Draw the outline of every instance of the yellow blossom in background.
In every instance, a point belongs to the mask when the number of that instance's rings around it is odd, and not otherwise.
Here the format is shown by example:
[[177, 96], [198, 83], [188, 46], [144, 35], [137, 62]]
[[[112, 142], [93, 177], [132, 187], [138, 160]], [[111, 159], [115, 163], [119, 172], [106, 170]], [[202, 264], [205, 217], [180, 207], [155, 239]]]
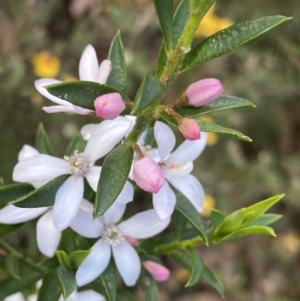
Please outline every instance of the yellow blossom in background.
[[211, 209], [215, 207], [215, 203], [216, 203], [214, 198], [210, 195], [205, 195], [203, 209], [201, 213], [202, 216], [209, 216], [211, 211]]
[[281, 256], [286, 257], [293, 257], [298, 255], [300, 251], [300, 238], [298, 234], [292, 232], [285, 235], [280, 235], [274, 239], [274, 246], [277, 251]]
[[79, 80], [72, 75], [67, 73], [63, 73], [65, 74], [62, 74], [61, 79], [63, 81], [76, 81]]
[[56, 76], [60, 70], [61, 64], [61, 63], [58, 57], [52, 55], [50, 51], [45, 50], [38, 53], [34, 56], [32, 61], [34, 68], [34, 73], [39, 77], [48, 77], [52, 78]]
[[232, 25], [233, 23], [231, 19], [227, 18], [218, 17], [215, 13], [215, 5], [213, 5], [201, 21], [199, 25], [199, 27], [196, 33], [197, 36], [207, 37], [212, 35], [219, 31], [220, 31]]
[[[215, 145], [218, 141], [218, 135], [216, 133], [212, 132], [208, 132], [207, 139], [207, 146], [211, 146]], [[201, 116], [201, 119], [209, 122], [214, 122], [213, 118], [208, 115], [203, 115], [205, 116]]]

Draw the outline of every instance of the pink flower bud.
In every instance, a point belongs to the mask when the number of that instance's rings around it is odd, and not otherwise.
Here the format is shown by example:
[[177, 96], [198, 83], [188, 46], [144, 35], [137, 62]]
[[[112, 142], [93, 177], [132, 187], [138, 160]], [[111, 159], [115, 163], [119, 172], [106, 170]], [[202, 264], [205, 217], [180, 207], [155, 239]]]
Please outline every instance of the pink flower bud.
[[134, 246], [138, 244], [137, 243], [139, 242], [139, 239], [138, 238], [130, 237], [126, 236], [126, 240], [132, 245]]
[[191, 141], [200, 139], [200, 129], [199, 125], [195, 120], [187, 118], [184, 118], [179, 121], [179, 125], [178, 128], [183, 135], [186, 139]]
[[120, 94], [118, 93], [110, 93], [97, 97], [94, 102], [95, 110], [97, 116], [102, 118], [111, 120], [114, 119], [119, 116], [121, 112], [125, 109], [125, 105]]
[[223, 92], [223, 87], [221, 83], [218, 79], [210, 78], [206, 79], [200, 80], [190, 85], [187, 89], [185, 93], [185, 94], [188, 99], [188, 103], [193, 106], [198, 107], [206, 104], [214, 100], [220, 96]]
[[138, 186], [144, 190], [153, 193], [157, 193], [161, 189], [164, 184], [165, 180], [162, 170], [158, 164], [150, 157], [146, 156], [141, 159], [136, 160], [133, 165], [133, 178]]
[[147, 261], [143, 262], [143, 265], [147, 271], [151, 274], [156, 281], [163, 281], [167, 280], [170, 276], [170, 272], [168, 269], [161, 265], [155, 262], [151, 261]]

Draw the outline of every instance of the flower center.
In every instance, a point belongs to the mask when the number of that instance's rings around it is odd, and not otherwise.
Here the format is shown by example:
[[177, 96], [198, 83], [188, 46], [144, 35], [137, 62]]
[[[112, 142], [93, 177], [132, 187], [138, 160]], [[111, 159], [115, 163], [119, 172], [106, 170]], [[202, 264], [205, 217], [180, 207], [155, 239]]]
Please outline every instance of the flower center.
[[121, 241], [125, 240], [124, 236], [118, 228], [117, 226], [113, 225], [106, 225], [103, 230], [102, 234], [102, 238], [103, 236], [105, 242], [113, 247], [116, 247]]
[[77, 149], [71, 157], [67, 156], [64, 156], [64, 160], [68, 161], [69, 162], [69, 166], [68, 169], [72, 172], [70, 173], [82, 176], [84, 176], [88, 169], [90, 164], [87, 162], [85, 160], [79, 153], [78, 155], [78, 151]]

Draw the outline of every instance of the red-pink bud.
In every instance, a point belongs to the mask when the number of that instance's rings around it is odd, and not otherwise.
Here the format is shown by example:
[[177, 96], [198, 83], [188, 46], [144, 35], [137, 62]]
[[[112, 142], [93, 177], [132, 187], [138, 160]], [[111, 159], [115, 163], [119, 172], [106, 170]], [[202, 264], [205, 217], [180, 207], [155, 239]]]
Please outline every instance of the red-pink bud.
[[167, 280], [170, 276], [170, 272], [168, 269], [161, 265], [155, 262], [151, 261], [144, 261], [143, 264], [145, 268], [153, 277], [156, 281], [163, 281]]
[[137, 238], [126, 236], [126, 239], [130, 244], [134, 246], [138, 244], [137, 243], [139, 242], [139, 239]]
[[204, 105], [214, 100], [220, 96], [223, 92], [223, 87], [221, 83], [218, 79], [210, 78], [206, 79], [200, 80], [190, 85], [187, 89], [185, 93], [186, 96], [190, 105], [197, 107]]
[[184, 118], [179, 121], [178, 128], [183, 135], [187, 140], [191, 140], [191, 141], [200, 139], [200, 129], [199, 125], [195, 120], [187, 118]]
[[164, 184], [165, 180], [162, 170], [160, 167], [151, 157], [146, 156], [141, 159], [136, 160], [133, 164], [133, 178], [138, 186], [144, 190], [153, 193], [158, 193]]
[[97, 97], [94, 102], [95, 110], [97, 116], [102, 118], [111, 120], [114, 119], [119, 116], [121, 112], [125, 109], [125, 105], [120, 94], [118, 93], [110, 93]]

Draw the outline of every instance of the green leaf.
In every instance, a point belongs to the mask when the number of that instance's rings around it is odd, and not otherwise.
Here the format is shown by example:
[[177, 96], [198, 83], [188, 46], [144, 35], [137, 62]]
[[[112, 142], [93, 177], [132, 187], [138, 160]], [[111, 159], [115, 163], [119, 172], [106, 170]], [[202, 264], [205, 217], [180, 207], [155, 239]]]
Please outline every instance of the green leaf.
[[9, 185], [0, 187], [0, 209], [7, 205], [7, 203], [8, 203], [14, 200], [19, 197], [27, 194], [34, 189], [31, 185], [27, 184], [11, 184]]
[[61, 266], [68, 270], [70, 270], [72, 266], [71, 261], [71, 259], [70, 259], [68, 254], [65, 251], [61, 250], [57, 250], [56, 252], [56, 256]]
[[160, 24], [161, 29], [163, 34], [166, 50], [169, 53], [172, 49], [172, 31], [173, 11], [173, 1], [175, 0], [163, 0], [165, 1], [157, 0], [153, 0], [153, 1], [156, 11]]
[[201, 131], [208, 132], [214, 132], [220, 134], [224, 134], [229, 135], [237, 139], [248, 142], [249, 142], [253, 141], [247, 136], [238, 131], [228, 128], [223, 127], [214, 123], [201, 120], [196, 120], [198, 123], [200, 127]]
[[73, 104], [87, 109], [94, 110], [94, 102], [97, 97], [103, 95], [110, 93], [120, 93], [123, 99], [130, 101], [126, 95], [120, 91], [112, 87], [94, 82], [86, 81], [70, 81], [72, 82], [67, 82], [51, 85], [45, 87], [49, 93], [59, 98], [67, 101]]
[[246, 213], [251, 213], [243, 220], [243, 224], [247, 224], [252, 222], [257, 219], [257, 218], [263, 214], [270, 208], [278, 202], [284, 197], [284, 194], [280, 194], [282, 195], [277, 195], [255, 204], [244, 209]]
[[119, 195], [128, 177], [130, 170], [132, 162], [133, 154], [132, 148], [126, 144], [122, 144], [117, 147], [105, 158], [101, 171], [101, 176], [98, 184], [96, 197], [94, 211], [94, 218], [98, 217], [104, 214], [108, 208], [109, 208]]
[[118, 287], [117, 293], [117, 297], [116, 301], [136, 301], [136, 300], [132, 294], [127, 290], [121, 287], [119, 289]]
[[244, 227], [237, 230], [217, 240], [218, 242], [231, 240], [240, 238], [246, 236], [256, 234], [262, 234], [272, 236], [276, 236], [273, 229], [269, 227], [265, 226], [247, 226], [249, 227]]
[[78, 250], [69, 254], [69, 257], [72, 264], [72, 266], [74, 269], [78, 269], [79, 267], [89, 254], [90, 254], [91, 250]]
[[10, 275], [16, 279], [20, 279], [19, 268], [19, 261], [17, 257], [13, 254], [9, 254], [5, 263], [6, 264], [6, 268]]
[[159, 106], [158, 108], [157, 106], [157, 111], [161, 117], [162, 118], [168, 123], [171, 125], [178, 127], [176, 126], [178, 126], [178, 122], [175, 117], [171, 116], [165, 111], [165, 107], [163, 106]]
[[42, 124], [43, 123], [40, 123], [37, 130], [36, 135], [36, 148], [39, 152], [43, 154], [54, 155], [54, 152], [49, 139]]
[[67, 252], [68, 253], [70, 253], [76, 250], [76, 245], [77, 233], [74, 232], [71, 228], [67, 228], [62, 232], [61, 243], [61, 248]]
[[109, 265], [106, 269], [100, 276], [100, 280], [105, 292], [107, 301], [115, 301], [117, 296], [117, 282], [114, 265], [113, 264], [111, 261]]
[[83, 138], [81, 134], [80, 133], [76, 135], [70, 142], [65, 153], [66, 156], [71, 156], [73, 155], [75, 151], [82, 152], [83, 152], [86, 144], [86, 142]]
[[271, 224], [279, 220], [282, 216], [277, 214], [263, 214], [263, 215], [259, 217], [248, 225], [255, 226], [253, 225], [260, 226], [266, 226]]
[[53, 270], [48, 274], [43, 277], [43, 282], [38, 294], [38, 300], [36, 301], [56, 301], [59, 299], [61, 292], [60, 282], [58, 278], [56, 270]]
[[180, 239], [185, 230], [187, 222], [187, 219], [180, 211], [176, 210], [174, 216], [174, 228], [175, 235], [177, 240], [181, 240]]
[[205, 266], [204, 263], [202, 259], [199, 255], [194, 248], [190, 248], [190, 250], [192, 257], [192, 267], [190, 271], [190, 277], [188, 281], [185, 286], [187, 287], [195, 285], [201, 278], [201, 276], [204, 271]]
[[127, 92], [127, 79], [126, 64], [125, 60], [123, 44], [121, 38], [120, 32], [118, 31], [111, 43], [109, 51], [108, 58], [112, 63], [112, 70], [109, 76], [106, 84], [126, 94]]
[[172, 187], [175, 193], [176, 197], [176, 210], [180, 211], [187, 219], [191, 224], [198, 232], [201, 237], [204, 241], [206, 243], [208, 243], [206, 230], [204, 224], [200, 215], [190, 201], [180, 192], [173, 187]]
[[10, 204], [12, 204], [18, 207], [23, 208], [33, 208], [42, 207], [53, 206], [55, 200], [55, 196], [57, 191], [63, 183], [69, 176], [70, 175], [62, 175], [50, 181], [41, 187], [33, 191], [10, 202]]
[[148, 239], [143, 240], [138, 244], [139, 248], [140, 248], [146, 252], [146, 253], [150, 254], [154, 254], [155, 242], [156, 241], [152, 238], [148, 238]]
[[0, 177], [0, 187], [4, 186], [5, 185], [3, 177]]
[[251, 107], [255, 107], [251, 102], [242, 98], [231, 96], [223, 95], [208, 104], [207, 104], [200, 107], [195, 107], [187, 106], [176, 109], [176, 110], [181, 116], [186, 117], [195, 117], [197, 116], [215, 112], [221, 111], [238, 108]]
[[163, 74], [165, 66], [166, 66], [167, 60], [167, 55], [165, 49], [164, 44], [162, 43], [159, 54], [158, 58], [158, 62], [157, 63], [155, 75], [159, 78], [161, 78]]
[[211, 218], [212, 224], [215, 230], [219, 225], [220, 225], [225, 218], [225, 215], [221, 212], [215, 209], [211, 209], [210, 218]]
[[165, 87], [163, 83], [156, 77], [153, 75], [149, 74], [147, 75], [146, 75], [138, 90], [131, 113], [132, 114], [141, 112], [141, 111], [160, 99], [164, 92]]
[[14, 225], [7, 225], [1, 224], [0, 227], [0, 237], [6, 236], [5, 235], [10, 233], [13, 232], [19, 228], [22, 224]]
[[204, 62], [220, 56], [248, 42], [273, 28], [290, 19], [283, 16], [269, 16], [236, 24], [209, 37], [201, 42], [186, 55], [181, 67], [181, 72], [194, 68]]
[[156, 282], [150, 274], [142, 267], [141, 273], [139, 279], [139, 283], [141, 286], [145, 294], [146, 298], [147, 301], [157, 301], [159, 296], [159, 294], [157, 284]]
[[58, 267], [57, 269], [57, 273], [61, 286], [62, 292], [65, 300], [66, 299], [72, 294], [72, 293], [76, 288], [77, 285], [76, 284], [75, 275], [67, 270], [63, 267]]
[[213, 288], [223, 297], [224, 295], [224, 287], [222, 283], [214, 273], [212, 270], [210, 270], [206, 265], [205, 268], [201, 278], [201, 280], [209, 285]]

